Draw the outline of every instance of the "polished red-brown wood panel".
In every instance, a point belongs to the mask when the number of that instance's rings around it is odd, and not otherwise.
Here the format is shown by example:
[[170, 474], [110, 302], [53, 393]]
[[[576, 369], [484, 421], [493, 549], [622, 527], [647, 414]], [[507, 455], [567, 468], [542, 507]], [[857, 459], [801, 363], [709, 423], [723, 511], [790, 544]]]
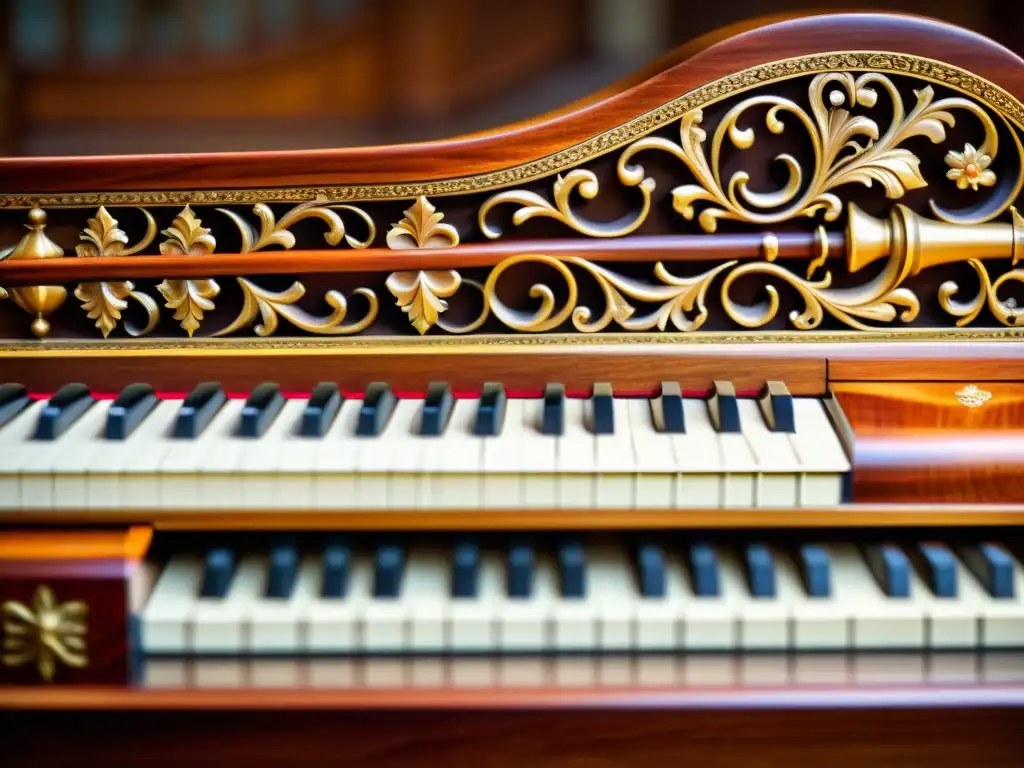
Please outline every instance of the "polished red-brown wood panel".
[[[929, 382], [901, 383], [879, 382], [843, 383], [833, 385], [833, 391], [854, 432], [854, 502], [940, 502], [1013, 503], [1024, 499], [1024, 384], [1008, 382], [961, 382]], [[970, 408], [957, 397], [971, 383], [991, 396], [984, 404]]]

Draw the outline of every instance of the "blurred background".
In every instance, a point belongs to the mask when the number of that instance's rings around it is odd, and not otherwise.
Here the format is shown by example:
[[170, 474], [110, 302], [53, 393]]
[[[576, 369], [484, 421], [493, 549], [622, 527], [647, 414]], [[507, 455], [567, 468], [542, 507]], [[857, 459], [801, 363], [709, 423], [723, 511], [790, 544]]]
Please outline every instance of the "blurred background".
[[981, 32], [1021, 54], [1024, 50], [1024, 3], [1013, 0], [897, 0], [829, 2], [825, 0], [289, 0], [0, 0], [0, 29], [6, 30], [0, 50], [0, 153], [10, 155], [105, 154], [319, 148], [417, 141], [478, 131], [544, 113], [597, 91], [649, 64], [683, 42], [727, 24], [769, 14], [818, 10], [887, 10], [929, 15]]

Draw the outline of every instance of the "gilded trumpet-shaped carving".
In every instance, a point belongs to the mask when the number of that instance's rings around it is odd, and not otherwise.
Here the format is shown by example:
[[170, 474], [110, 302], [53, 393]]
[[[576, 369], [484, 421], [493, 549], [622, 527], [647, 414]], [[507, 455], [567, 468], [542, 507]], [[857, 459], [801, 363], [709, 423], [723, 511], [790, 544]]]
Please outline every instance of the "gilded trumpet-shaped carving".
[[[116, 327], [128, 305], [128, 298], [136, 301], [146, 313], [147, 322], [141, 329], [126, 321], [125, 329], [131, 336], [143, 336], [153, 330], [160, 318], [157, 303], [149, 295], [136, 290], [132, 282], [124, 280], [80, 283], [74, 291], [88, 317], [96, 321], [95, 325], [105, 337]], [[128, 248], [128, 237], [104, 206], [98, 209], [96, 217], [90, 218], [79, 239], [86, 241], [75, 248], [78, 257], [109, 257], [128, 256], [139, 252], [149, 245], [156, 233], [156, 223], [147, 210], [141, 209], [147, 221], [147, 230], [141, 241]]]
[[453, 226], [441, 223], [444, 217], [426, 197], [420, 196], [404, 214], [403, 219], [393, 225], [387, 234], [386, 241], [389, 248], [396, 250], [423, 248], [439, 248], [456, 246], [459, 242], [458, 232]]
[[654, 179], [643, 177], [642, 168], [638, 178], [635, 169], [619, 165], [618, 174], [620, 182], [627, 186], [638, 186], [642, 196], [641, 211], [615, 222], [599, 223], [585, 220], [572, 210], [571, 194], [576, 190], [584, 200], [595, 199], [599, 192], [599, 183], [594, 173], [584, 169], [574, 169], [564, 176], [558, 175], [553, 186], [554, 205], [539, 194], [528, 190], [510, 190], [493, 195], [484, 202], [478, 213], [478, 223], [486, 238], [497, 239], [501, 234], [501, 230], [488, 223], [487, 216], [494, 207], [508, 203], [520, 205], [513, 215], [513, 223], [518, 226], [533, 218], [541, 217], [552, 218], [587, 236], [596, 237], [619, 237], [632, 233], [645, 221], [650, 211], [651, 195], [656, 186]]
[[[354, 291], [368, 301], [367, 314], [359, 322], [344, 324], [348, 309], [345, 297], [337, 291], [328, 291], [323, 298], [333, 310], [327, 317], [314, 316], [296, 304], [305, 295], [305, 287], [297, 280], [285, 291], [270, 291], [245, 278], [240, 277], [235, 279], [243, 294], [243, 306], [234, 321], [212, 335], [224, 336], [249, 326], [260, 316], [261, 322], [253, 327], [258, 336], [268, 336], [277, 331], [280, 316], [302, 330], [319, 335], [346, 335], [359, 333], [373, 322], [378, 312], [378, 301], [375, 293], [366, 287]], [[252, 210], [260, 221], [259, 231], [237, 214], [226, 209], [218, 209], [236, 224], [242, 240], [240, 252], [247, 253], [276, 245], [288, 250], [295, 245], [295, 236], [288, 230], [293, 224], [308, 218], [318, 218], [329, 226], [324, 238], [329, 245], [338, 245], [344, 240], [350, 247], [359, 249], [368, 247], [375, 237], [376, 231], [372, 219], [361, 209], [348, 205], [323, 205], [321, 199], [295, 206], [278, 221], [269, 206], [259, 202]], [[343, 210], [355, 214], [367, 225], [368, 233], [364, 241], [347, 234], [344, 223], [336, 210]]]
[[87, 605], [79, 600], [59, 604], [49, 586], [42, 585], [37, 588], [29, 605], [13, 600], [3, 602], [4, 636], [2, 663], [10, 668], [34, 663], [43, 680], [47, 682], [53, 680], [59, 661], [72, 668], [85, 668], [88, 663], [85, 640]]
[[462, 282], [459, 273], [454, 270], [422, 270], [391, 273], [386, 282], [386, 287], [397, 298], [397, 304], [408, 316], [413, 327], [421, 334], [425, 334], [438, 320], [440, 315], [449, 307], [444, 298], [455, 294]]
[[[155, 287], [165, 299], [167, 308], [174, 310], [174, 318], [191, 337], [199, 327], [206, 311], [212, 311], [215, 306], [213, 300], [221, 290], [214, 279], [176, 279], [163, 281]], [[165, 255], [181, 255], [200, 256], [212, 253], [216, 246], [216, 240], [208, 228], [201, 226], [201, 220], [197, 218], [187, 204], [173, 221], [171, 227], [161, 232], [169, 238], [160, 244], [160, 252]]]

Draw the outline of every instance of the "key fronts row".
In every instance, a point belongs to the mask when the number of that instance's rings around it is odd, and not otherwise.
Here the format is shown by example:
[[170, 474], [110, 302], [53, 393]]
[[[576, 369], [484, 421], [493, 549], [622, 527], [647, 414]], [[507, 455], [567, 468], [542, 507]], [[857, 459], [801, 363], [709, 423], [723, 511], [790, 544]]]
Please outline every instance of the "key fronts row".
[[[36, 440], [55, 440], [74, 424], [96, 400], [86, 385], [70, 383], [59, 390], [43, 407], [35, 433]], [[127, 386], [117, 397], [108, 413], [104, 436], [113, 440], [125, 440], [159, 402], [151, 385], [139, 383]], [[196, 387], [183, 402], [173, 428], [174, 438], [195, 439], [201, 435], [228, 398], [218, 383], [207, 382]], [[252, 391], [242, 410], [238, 433], [242, 437], [261, 437], [284, 407], [285, 398], [276, 384], [265, 382]], [[321, 383], [313, 390], [302, 415], [299, 432], [303, 437], [322, 437], [337, 416], [345, 397], [335, 383]], [[386, 427], [398, 400], [386, 382], [370, 383], [361, 402], [356, 429], [357, 436], [379, 436]], [[419, 433], [424, 436], [440, 436], [445, 432], [455, 401], [448, 383], [436, 382], [429, 385], [422, 407]], [[501, 383], [488, 383], [483, 386], [473, 429], [477, 436], [497, 436], [502, 432], [507, 396]], [[759, 401], [767, 426], [775, 432], [795, 432], [792, 397], [782, 382], [769, 382]], [[682, 393], [677, 382], [665, 382], [660, 395], [650, 402], [657, 430], [668, 433], [686, 433]], [[740, 432], [741, 428], [735, 388], [729, 382], [716, 382], [708, 405], [713, 424], [719, 432]], [[540, 429], [543, 434], [562, 435], [565, 429], [565, 391], [562, 385], [550, 384], [544, 392]], [[614, 434], [615, 428], [612, 388], [607, 384], [596, 384], [593, 391], [591, 427], [595, 434]], [[16, 384], [0, 385], [0, 428], [31, 403], [24, 387]]]
[[[869, 545], [862, 549], [866, 562], [887, 598], [911, 599], [911, 570], [916, 571], [936, 599], [955, 599], [958, 595], [957, 556], [944, 544], [926, 542], [903, 548], [892, 544]], [[1014, 598], [1013, 558], [1001, 545], [986, 543], [958, 548], [957, 555], [992, 597], [1006, 599]], [[808, 599], [827, 599], [833, 596], [832, 557], [827, 547], [805, 543], [790, 553]], [[776, 551], [767, 545], [754, 543], [736, 549], [751, 598], [771, 600], [777, 598]], [[641, 542], [632, 548], [631, 563], [639, 594], [646, 599], [664, 599], [667, 595], [666, 559], [673, 554], [658, 544]], [[715, 598], [722, 597], [721, 548], [711, 544], [694, 543], [682, 551], [696, 597]], [[302, 556], [297, 542], [286, 536], [270, 547], [265, 595], [269, 599], [288, 599], [293, 592]], [[470, 535], [457, 540], [450, 551], [450, 585], [452, 598], [478, 598], [482, 550]], [[563, 599], [584, 599], [587, 593], [588, 572], [586, 547], [579, 541], [567, 540], [558, 545], [555, 552], [560, 594]], [[402, 592], [407, 549], [399, 542], [379, 545], [374, 552], [373, 596], [380, 599], [399, 598]], [[344, 537], [331, 537], [322, 549], [322, 581], [320, 591], [323, 598], [344, 598], [347, 594], [353, 549]], [[534, 591], [535, 549], [528, 543], [509, 545], [505, 555], [506, 592], [510, 598], [530, 599]], [[234, 578], [238, 557], [233, 548], [219, 547], [207, 551], [200, 595], [205, 598], [225, 598]]]

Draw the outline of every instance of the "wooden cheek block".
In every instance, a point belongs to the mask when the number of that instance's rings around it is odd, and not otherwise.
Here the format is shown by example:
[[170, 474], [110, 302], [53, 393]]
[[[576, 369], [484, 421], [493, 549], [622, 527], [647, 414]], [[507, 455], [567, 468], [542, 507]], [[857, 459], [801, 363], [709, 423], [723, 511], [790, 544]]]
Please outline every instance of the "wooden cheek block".
[[133, 584], [152, 535], [148, 528], [134, 528], [114, 531], [34, 531], [0, 530], [0, 685], [123, 685], [131, 681], [133, 675], [131, 616]]

